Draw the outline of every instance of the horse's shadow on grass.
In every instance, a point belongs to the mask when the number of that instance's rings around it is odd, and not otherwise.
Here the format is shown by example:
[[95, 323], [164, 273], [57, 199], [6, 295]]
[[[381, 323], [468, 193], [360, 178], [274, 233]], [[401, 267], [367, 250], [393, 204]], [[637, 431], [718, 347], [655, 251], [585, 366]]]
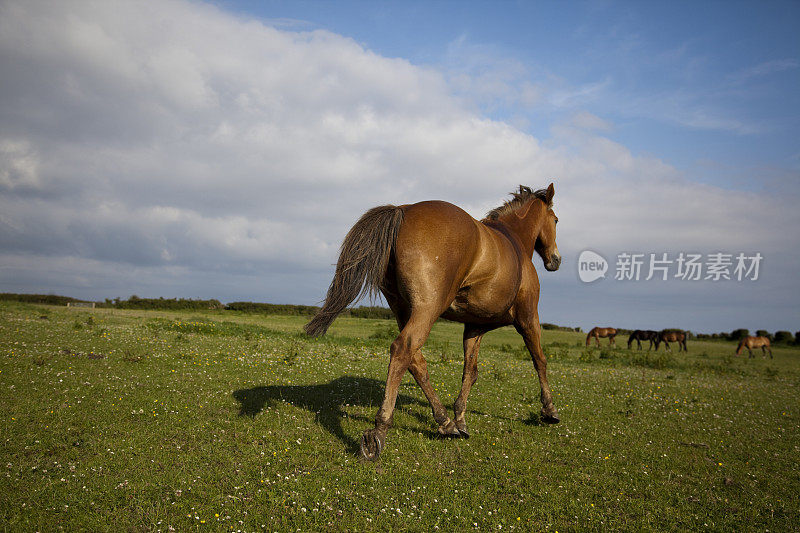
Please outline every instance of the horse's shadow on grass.
[[[385, 383], [376, 379], [347, 376], [342, 376], [325, 384], [307, 385], [278, 385], [262, 386], [234, 391], [233, 396], [240, 404], [239, 416], [255, 417], [266, 408], [270, 408], [283, 401], [307, 410], [315, 414], [316, 421], [327, 431], [344, 443], [349, 452], [357, 453], [360, 447], [360, 442], [345, 433], [340, 422], [346, 417], [367, 422], [372, 420], [366, 417], [350, 415], [342, 408], [346, 405], [358, 407], [376, 407], [382, 403], [383, 399]], [[396, 409], [413, 404], [428, 406], [428, 404], [416, 398], [398, 393]], [[429, 418], [415, 411], [409, 413], [428, 426], [432, 422]]]

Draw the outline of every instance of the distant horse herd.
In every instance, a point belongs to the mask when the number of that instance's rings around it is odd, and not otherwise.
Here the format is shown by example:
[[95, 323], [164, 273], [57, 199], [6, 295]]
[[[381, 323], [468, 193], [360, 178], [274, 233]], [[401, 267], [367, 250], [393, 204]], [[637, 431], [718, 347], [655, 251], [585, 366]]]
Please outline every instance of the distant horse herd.
[[[688, 351], [686, 341], [689, 335], [685, 332], [678, 330], [635, 330], [630, 334], [627, 344], [628, 349], [632, 349], [632, 345], [635, 340], [640, 351], [642, 347], [641, 341], [649, 341], [648, 350], [653, 349], [657, 350], [663, 341], [666, 350], [672, 351], [668, 342], [678, 342], [679, 351]], [[752, 348], [761, 348], [763, 358], [768, 353], [772, 359], [772, 355], [769, 338], [762, 336], [747, 336], [741, 339], [735, 354], [739, 356], [744, 348], [748, 348], [749, 356], [754, 358]], [[609, 338], [609, 346], [616, 345], [615, 340], [617, 329], [610, 327], [594, 327], [588, 333], [586, 339], [586, 346], [590, 345], [592, 338], [600, 346], [599, 338]]]
[[[686, 341], [688, 337], [687, 333], [682, 331], [668, 330], [657, 331], [651, 330], [635, 330], [630, 334], [627, 345], [630, 350], [633, 342], [636, 341], [640, 351], [642, 347], [641, 341], [649, 341], [650, 343], [648, 350], [654, 347], [657, 351], [662, 341], [665, 346], [665, 350], [671, 350], [668, 342], [678, 342], [679, 350], [688, 351]], [[586, 346], [589, 346], [591, 339], [594, 338], [598, 346], [600, 346], [599, 339], [609, 337], [609, 345], [615, 345], [615, 337], [617, 334], [617, 329], [610, 327], [596, 327], [591, 329], [586, 338]]]

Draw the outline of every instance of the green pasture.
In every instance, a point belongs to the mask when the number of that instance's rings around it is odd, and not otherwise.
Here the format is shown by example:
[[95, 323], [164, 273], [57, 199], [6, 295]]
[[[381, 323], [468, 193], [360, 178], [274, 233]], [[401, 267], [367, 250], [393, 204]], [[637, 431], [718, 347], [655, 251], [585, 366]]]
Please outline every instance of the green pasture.
[[[689, 341], [689, 354], [627, 350], [622, 336], [616, 349], [585, 349], [583, 333], [544, 331], [551, 387], [563, 422], [553, 426], [539, 424], [538, 381], [518, 335], [509, 327], [487, 334], [482, 345], [479, 377], [468, 403], [467, 420], [472, 436], [469, 440], [440, 440], [424, 395], [408, 375], [402, 384], [392, 430], [379, 463], [360, 463], [357, 456], [360, 434], [369, 428], [382, 397], [393, 325], [389, 320], [337, 319], [327, 337], [313, 341], [301, 333], [303, 317], [249, 315], [226, 311], [187, 313], [67, 308], [0, 302], [0, 383], [2, 454], [0, 482], [0, 522], [4, 531], [466, 531], [687, 530], [738, 531], [795, 531], [800, 523], [800, 347], [774, 346], [774, 359], [735, 357], [733, 342]], [[461, 386], [461, 326], [439, 321], [424, 349], [436, 390], [450, 410]]]

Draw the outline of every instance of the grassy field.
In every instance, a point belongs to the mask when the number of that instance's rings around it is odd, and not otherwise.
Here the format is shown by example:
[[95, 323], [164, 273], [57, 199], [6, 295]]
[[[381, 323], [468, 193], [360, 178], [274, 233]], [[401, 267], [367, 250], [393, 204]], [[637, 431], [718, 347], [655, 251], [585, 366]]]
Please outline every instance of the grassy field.
[[[468, 405], [469, 440], [439, 440], [426, 398], [408, 375], [402, 384], [393, 428], [379, 463], [361, 464], [356, 456], [360, 434], [370, 426], [383, 394], [392, 324], [383, 320], [340, 319], [325, 338], [313, 341], [301, 334], [302, 317], [240, 315], [232, 312], [174, 313], [76, 309], [5, 303], [0, 305], [0, 378], [2, 461], [0, 518], [3, 531], [108, 530], [212, 531], [535, 530], [797, 530], [800, 519], [800, 401], [800, 348], [775, 347], [773, 359], [735, 357], [733, 343], [689, 341], [689, 354], [637, 351], [583, 348], [584, 336], [579, 333], [544, 331], [550, 381], [563, 423], [553, 426], [539, 425], [538, 381], [518, 335], [508, 328], [488, 334], [483, 342], [479, 376]], [[451, 409], [461, 380], [460, 326], [438, 322], [424, 350], [439, 397]]]

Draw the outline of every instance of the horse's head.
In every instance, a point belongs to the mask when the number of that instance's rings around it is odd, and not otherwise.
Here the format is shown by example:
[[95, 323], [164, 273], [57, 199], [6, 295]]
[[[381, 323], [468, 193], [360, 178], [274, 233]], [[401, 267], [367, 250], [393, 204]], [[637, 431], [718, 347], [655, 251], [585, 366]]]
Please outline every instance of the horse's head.
[[536, 239], [534, 247], [536, 252], [540, 255], [547, 271], [556, 271], [560, 267], [561, 259], [556, 242], [556, 226], [558, 219], [552, 208], [552, 199], [554, 195], [554, 185], [551, 183], [546, 191], [546, 199], [545, 203], [546, 209], [540, 232]]

